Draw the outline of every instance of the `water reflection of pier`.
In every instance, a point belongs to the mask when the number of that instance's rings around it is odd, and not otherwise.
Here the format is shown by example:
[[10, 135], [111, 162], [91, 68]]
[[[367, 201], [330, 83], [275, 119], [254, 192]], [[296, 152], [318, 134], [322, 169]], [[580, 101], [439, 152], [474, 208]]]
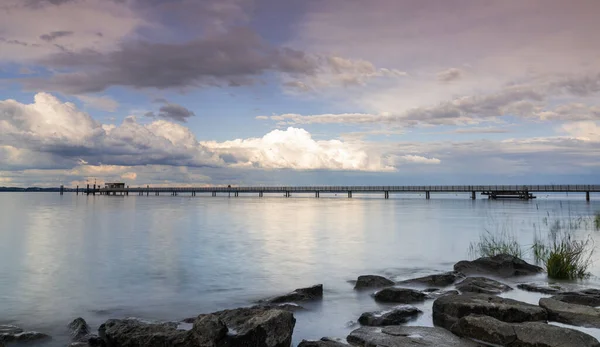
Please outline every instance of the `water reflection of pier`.
[[600, 185], [487, 185], [477, 186], [473, 185], [439, 186], [281, 186], [229, 187], [149, 187], [130, 187], [123, 184], [107, 185], [103, 188], [88, 185], [85, 189], [61, 187], [61, 192], [68, 191], [90, 195], [144, 195], [148, 196], [166, 194], [177, 196], [183, 194], [194, 196], [200, 193], [209, 194], [213, 197], [225, 195], [229, 197], [238, 197], [240, 193], [245, 194], [256, 194], [259, 198], [267, 194], [281, 194], [286, 197], [290, 197], [295, 193], [312, 193], [317, 199], [323, 193], [347, 194], [348, 198], [352, 198], [353, 194], [382, 194], [385, 199], [389, 198], [390, 194], [411, 193], [417, 193], [424, 194], [426, 199], [430, 199], [432, 193], [470, 193], [472, 199], [476, 199], [477, 193], [486, 196], [490, 199], [499, 199], [503, 198], [528, 200], [535, 198], [534, 193], [580, 193], [585, 194], [585, 199], [589, 201], [591, 192], [600, 192]]

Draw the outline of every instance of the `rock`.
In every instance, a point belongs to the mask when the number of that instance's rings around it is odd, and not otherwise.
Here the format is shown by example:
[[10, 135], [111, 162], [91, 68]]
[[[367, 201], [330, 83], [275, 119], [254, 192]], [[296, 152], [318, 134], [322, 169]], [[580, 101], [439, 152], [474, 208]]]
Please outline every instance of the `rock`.
[[518, 284], [517, 287], [518, 288], [525, 291], [541, 293], [546, 294], [553, 294], [560, 293], [561, 291], [560, 287], [548, 286], [541, 286], [536, 284], [530, 283], [521, 283], [523, 284]]
[[516, 323], [530, 321], [547, 321], [547, 312], [543, 308], [515, 300], [491, 295], [477, 294], [468, 293], [462, 295], [446, 296], [436, 299], [433, 304], [432, 316], [435, 325], [448, 329], [461, 318], [472, 314], [487, 315], [502, 321], [512, 323]]
[[277, 309], [284, 310], [292, 312], [303, 310], [306, 308], [294, 303], [283, 303], [281, 304], [268, 304], [258, 305], [255, 307], [262, 307], [272, 309]]
[[383, 287], [391, 286], [395, 284], [394, 282], [384, 277], [376, 275], [363, 275], [358, 277], [354, 289], [380, 288]]
[[287, 311], [256, 307], [252, 308], [243, 308], [200, 315], [196, 318], [190, 330], [180, 330], [177, 323], [149, 323], [134, 319], [116, 320], [109, 320], [100, 327], [99, 331], [101, 336], [107, 343], [108, 347], [198, 347], [243, 347], [247, 346], [266, 347], [289, 347], [295, 322], [293, 314]]
[[452, 295], [459, 295], [460, 293], [456, 290], [447, 290], [445, 291], [440, 291], [428, 292], [427, 295], [427, 299], [436, 299], [443, 296]]
[[548, 316], [549, 320], [555, 321], [567, 324], [588, 327], [600, 328], [600, 310], [589, 306], [566, 303], [552, 298], [543, 298], [539, 300], [539, 305], [548, 311]]
[[18, 327], [11, 325], [0, 325], [0, 343], [17, 342], [29, 342], [41, 340], [50, 338], [50, 336], [45, 334], [33, 331], [25, 331]]
[[460, 261], [454, 265], [454, 270], [466, 275], [483, 274], [494, 275], [500, 277], [506, 277], [530, 275], [534, 275], [543, 271], [542, 268], [528, 263], [523, 260], [513, 256], [505, 254], [501, 254], [493, 257], [484, 257], [471, 261]]
[[90, 334], [90, 328], [87, 323], [83, 318], [79, 317], [72, 321], [68, 326], [69, 329], [71, 333], [72, 340], [75, 341], [81, 341], [81, 339]]
[[411, 303], [423, 301], [427, 298], [427, 294], [421, 292], [416, 290], [404, 288], [389, 287], [391, 288], [385, 288], [375, 293], [374, 297], [377, 301], [409, 304]]
[[288, 294], [272, 298], [266, 301], [269, 303], [287, 303], [294, 302], [309, 301], [318, 299], [322, 299], [323, 295], [323, 284], [319, 284], [311, 287], [296, 289], [296, 290]]
[[469, 340], [460, 338], [445, 330], [440, 328], [430, 327], [402, 326], [390, 326], [385, 328], [371, 327], [362, 327], [351, 332], [347, 339], [350, 344], [354, 346], [369, 347], [381, 346], [390, 347], [411, 347], [415, 346], [424, 347], [475, 347], [479, 345]]
[[456, 285], [456, 288], [461, 292], [466, 292], [488, 294], [496, 295], [513, 289], [509, 286], [497, 281], [483, 277], [468, 277]]
[[469, 315], [461, 318], [457, 323], [452, 326], [451, 331], [458, 336], [468, 338], [498, 346], [541, 347], [561, 347], [566, 346], [589, 347], [600, 347], [600, 343], [593, 337], [582, 332], [575, 330], [551, 325], [539, 322], [509, 323], [503, 322], [488, 316]]
[[464, 276], [460, 273], [454, 271], [452, 272], [448, 272], [421, 277], [412, 279], [405, 280], [397, 283], [400, 284], [411, 284], [429, 286], [440, 286], [444, 287], [449, 286], [455, 283], [459, 279], [464, 278]]
[[298, 346], [299, 347], [349, 347], [348, 344], [328, 338], [322, 338], [322, 339], [318, 341], [314, 341], [302, 340]]
[[410, 305], [401, 305], [388, 310], [364, 313], [359, 317], [358, 322], [363, 325], [368, 326], [376, 326], [399, 325], [407, 322], [416, 318], [422, 311], [415, 307]]
[[554, 296], [551, 298], [553, 299], [567, 303], [589, 306], [595, 307], [600, 306], [600, 290], [594, 289], [587, 289], [582, 291], [570, 292], [564, 292]]

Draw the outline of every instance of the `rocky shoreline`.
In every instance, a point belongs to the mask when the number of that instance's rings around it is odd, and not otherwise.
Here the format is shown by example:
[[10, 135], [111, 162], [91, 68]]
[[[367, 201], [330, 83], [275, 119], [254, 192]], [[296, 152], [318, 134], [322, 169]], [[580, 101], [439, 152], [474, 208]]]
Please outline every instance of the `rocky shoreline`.
[[[302, 340], [298, 347], [371, 347], [436, 346], [585, 347], [600, 347], [597, 339], [581, 331], [563, 326], [600, 327], [600, 289], [569, 291], [553, 286], [541, 286], [529, 283], [520, 283], [515, 286], [519, 289], [553, 296], [541, 298], [536, 305], [498, 296], [515, 289], [502, 281], [542, 273], [541, 268], [509, 255], [499, 256], [455, 263], [453, 271], [396, 282], [382, 276], [372, 275], [359, 276], [353, 283], [356, 291], [370, 290], [374, 301], [397, 305], [389, 309], [363, 313], [357, 320], [361, 327], [354, 330], [345, 338], [325, 337], [317, 341]], [[254, 306], [203, 314], [176, 322], [153, 322], [130, 318], [108, 320], [94, 333], [83, 318], [77, 318], [67, 326], [71, 335], [70, 347], [290, 347], [296, 321], [294, 312], [302, 309], [302, 303], [323, 299], [323, 284], [310, 287], [297, 289], [287, 294], [262, 300]], [[33, 344], [52, 338], [46, 334], [24, 330], [16, 326], [0, 325], [0, 347]], [[422, 315], [422, 311], [412, 304], [432, 301], [432, 322], [434, 326], [409, 326], [403, 325]], [[558, 322], [564, 325], [553, 325], [547, 322]]]

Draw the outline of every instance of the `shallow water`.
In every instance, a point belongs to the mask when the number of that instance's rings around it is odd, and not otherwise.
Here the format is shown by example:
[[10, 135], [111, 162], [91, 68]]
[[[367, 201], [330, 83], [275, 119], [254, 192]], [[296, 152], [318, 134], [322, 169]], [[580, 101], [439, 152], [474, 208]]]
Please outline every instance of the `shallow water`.
[[[579, 195], [552, 195], [531, 201], [510, 201], [470, 200], [467, 195], [438, 194], [427, 200], [418, 195], [400, 195], [386, 201], [379, 196], [356, 196], [352, 199], [323, 195], [319, 200], [305, 195], [287, 199], [278, 196], [261, 198], [246, 196], [237, 198], [196, 196], [126, 197], [59, 195], [55, 193], [0, 193], [0, 324], [11, 324], [51, 334], [54, 338], [47, 346], [64, 346], [68, 340], [66, 326], [74, 317], [83, 316], [94, 329], [109, 318], [138, 317], [148, 319], [175, 320], [222, 309], [250, 305], [260, 299], [318, 283], [325, 285], [324, 301], [305, 305], [307, 310], [298, 312], [294, 342], [326, 336], [345, 337], [363, 312], [388, 307], [374, 302], [369, 292], [356, 293], [349, 282], [362, 274], [380, 274], [399, 280], [452, 269], [453, 263], [468, 257], [469, 244], [486, 230], [494, 234], [508, 228], [525, 246], [533, 243], [534, 225], [544, 230], [545, 218], [589, 216], [600, 209], [600, 196], [593, 196], [589, 204]], [[421, 305], [425, 312], [411, 325], [431, 325], [431, 300]], [[536, 304], [541, 295], [516, 290], [506, 295]], [[587, 228], [575, 235], [600, 240], [600, 233]], [[600, 281], [593, 277], [580, 285], [600, 288]], [[591, 273], [600, 276], [600, 262], [594, 262]], [[536, 281], [546, 280], [541, 275]]]

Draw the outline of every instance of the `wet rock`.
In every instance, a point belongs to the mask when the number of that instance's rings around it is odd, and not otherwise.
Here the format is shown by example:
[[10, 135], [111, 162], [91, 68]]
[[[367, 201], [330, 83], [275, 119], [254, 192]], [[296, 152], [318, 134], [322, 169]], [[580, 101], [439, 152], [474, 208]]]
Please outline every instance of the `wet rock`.
[[68, 326], [68, 328], [71, 334], [72, 342], [69, 346], [72, 347], [104, 347], [104, 341], [97, 335], [91, 333], [91, 330], [87, 323], [83, 318], [79, 317], [72, 321]]
[[530, 321], [547, 321], [547, 312], [541, 307], [510, 299], [492, 295], [476, 294], [468, 293], [462, 295], [446, 296], [436, 299], [433, 304], [433, 321], [435, 325], [448, 329], [461, 318], [471, 314], [486, 315], [505, 322], [516, 323]]
[[564, 292], [554, 296], [551, 298], [553, 299], [567, 303], [589, 306], [594, 307], [600, 306], [600, 290], [594, 289], [585, 289], [585, 290], [573, 292]]
[[392, 287], [388, 288], [385, 288], [375, 293], [374, 297], [377, 301], [409, 304], [411, 303], [423, 301], [427, 298], [427, 294], [421, 292], [416, 290], [405, 288], [401, 288]]
[[318, 341], [314, 341], [302, 340], [298, 346], [299, 347], [349, 347], [347, 343], [345, 343], [340, 340], [340, 341], [328, 338], [322, 338], [322, 339]]
[[449, 272], [438, 274], [431, 275], [417, 278], [405, 280], [397, 283], [400, 284], [409, 284], [429, 286], [439, 286], [444, 287], [449, 286], [453, 284], [458, 280], [465, 277], [460, 273], [453, 271], [454, 272]]
[[486, 316], [469, 315], [461, 318], [458, 322], [451, 327], [451, 331], [458, 336], [478, 340], [496, 346], [542, 347], [560, 347], [567, 346], [590, 347], [600, 347], [600, 343], [593, 337], [582, 332], [576, 330], [555, 326], [540, 322], [508, 323]]
[[50, 339], [50, 336], [45, 334], [33, 331], [25, 331], [18, 327], [11, 325], [0, 325], [0, 343], [19, 342], [29, 342], [47, 339]]
[[368, 326], [377, 326], [400, 325], [416, 318], [423, 312], [416, 307], [409, 305], [401, 305], [388, 310], [364, 313], [359, 317], [358, 322], [363, 325]]
[[452, 295], [460, 295], [460, 293], [456, 290], [447, 290], [445, 291], [438, 291], [428, 292], [427, 295], [427, 299], [436, 299], [443, 296]]
[[517, 285], [517, 288], [525, 291], [541, 293], [546, 294], [553, 294], [560, 293], [561, 291], [560, 287], [550, 286], [545, 286], [539, 285], [532, 283], [523, 283]]
[[277, 309], [284, 310], [292, 312], [301, 311], [299, 310], [304, 310], [305, 308], [297, 304], [293, 303], [272, 304], [271, 304], [267, 303], [268, 304], [263, 304], [255, 306], [256, 308], [261, 307], [271, 309]]
[[296, 302], [309, 301], [313, 300], [322, 299], [323, 295], [323, 284], [319, 284], [311, 287], [297, 289], [292, 292], [288, 294], [272, 298], [266, 301], [269, 303], [285, 303]]
[[553, 321], [579, 326], [600, 328], [600, 310], [589, 306], [566, 303], [552, 298], [543, 298], [539, 300], [539, 305], [548, 311], [548, 318]]
[[86, 336], [90, 335], [91, 331], [87, 323], [83, 318], [79, 317], [72, 321], [68, 326], [73, 341], [82, 341]]
[[362, 327], [351, 332], [347, 339], [350, 344], [354, 346], [358, 346], [373, 347], [377, 346], [394, 347], [410, 347], [414, 346], [425, 347], [474, 347], [479, 345], [469, 340], [460, 338], [445, 330], [440, 328], [430, 327], [402, 326], [390, 326], [385, 328], [369, 327]]
[[362, 275], [357, 278], [354, 289], [380, 288], [383, 287], [391, 286], [395, 284], [394, 282], [382, 276], [374, 275]]
[[496, 295], [512, 290], [511, 287], [502, 283], [488, 278], [482, 277], [468, 277], [456, 285], [456, 288], [461, 292], [466, 292], [487, 294]]
[[523, 260], [513, 256], [505, 254], [501, 254], [493, 257], [484, 257], [471, 261], [460, 261], [454, 265], [454, 270], [466, 275], [485, 274], [501, 277], [523, 276], [528, 275], [533, 275], [543, 272], [542, 268], [528, 263]]
[[205, 346], [209, 347], [240, 347], [244, 346], [269, 347], [290, 347], [295, 320], [292, 313], [286, 311], [254, 307], [256, 308], [243, 308], [200, 315], [194, 320], [192, 328], [188, 330], [178, 329], [178, 323], [149, 323], [134, 319], [116, 320], [109, 320], [100, 327], [99, 331], [101, 336], [107, 343], [107, 347], [168, 347], [172, 346], [181, 347]]

